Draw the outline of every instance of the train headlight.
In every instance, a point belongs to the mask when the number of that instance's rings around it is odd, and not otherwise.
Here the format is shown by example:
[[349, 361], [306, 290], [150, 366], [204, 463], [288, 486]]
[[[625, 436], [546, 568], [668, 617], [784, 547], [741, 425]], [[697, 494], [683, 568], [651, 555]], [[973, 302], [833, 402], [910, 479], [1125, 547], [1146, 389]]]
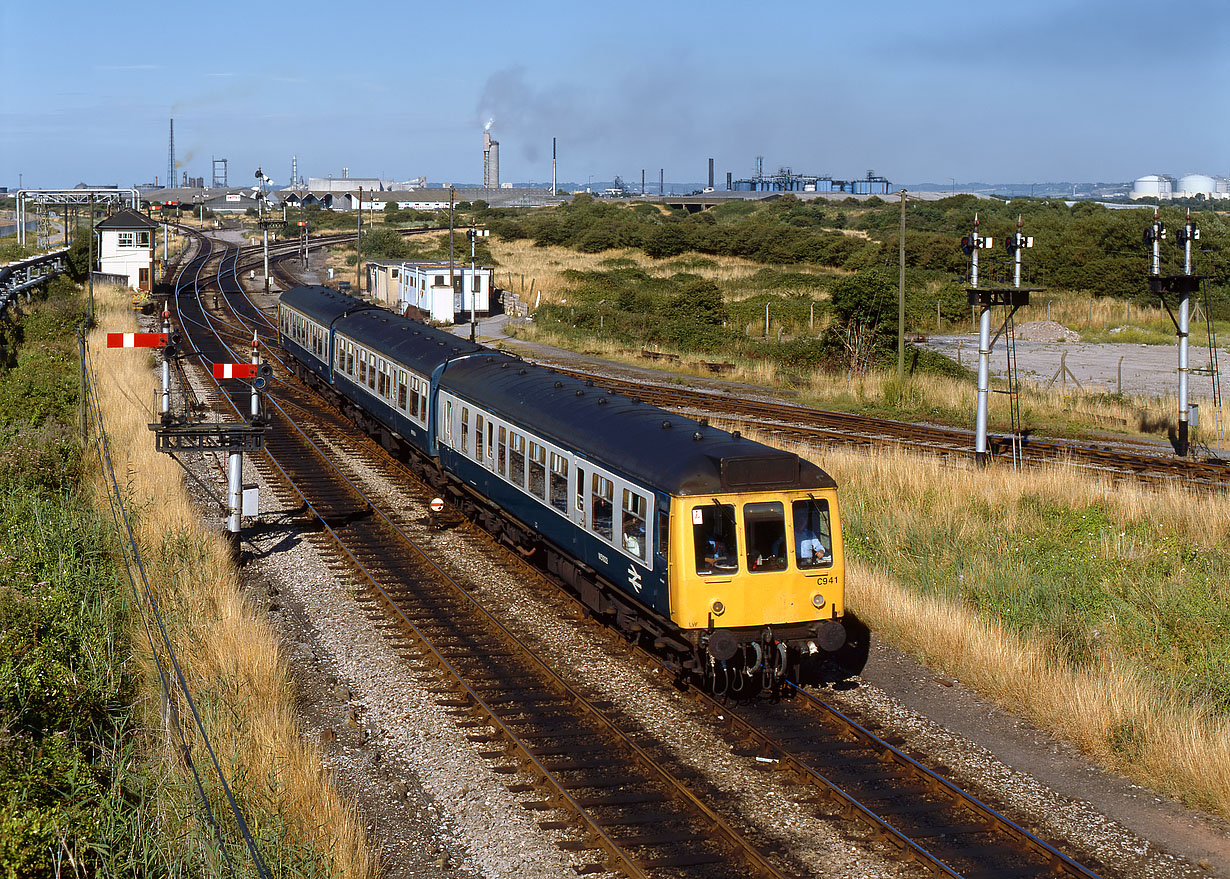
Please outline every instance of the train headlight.
[[715, 616], [721, 616], [725, 610], [725, 604], [720, 600], [713, 600], [711, 607], [712, 611]]
[[824, 607], [826, 602], [825, 597], [820, 593], [813, 594], [812, 602], [815, 608], [820, 609]]

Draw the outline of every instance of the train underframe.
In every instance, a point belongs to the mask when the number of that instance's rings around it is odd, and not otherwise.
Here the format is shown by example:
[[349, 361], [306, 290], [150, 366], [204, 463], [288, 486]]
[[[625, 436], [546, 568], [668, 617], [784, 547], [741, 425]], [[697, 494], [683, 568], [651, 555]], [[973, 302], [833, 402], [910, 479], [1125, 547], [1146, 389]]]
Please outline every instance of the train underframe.
[[636, 602], [586, 564], [566, 554], [443, 469], [436, 460], [425, 455], [296, 361], [296, 373], [305, 383], [327, 396], [339, 410], [435, 491], [448, 498], [456, 510], [576, 596], [596, 618], [657, 655], [683, 685], [698, 684], [718, 697], [737, 699], [782, 696], [786, 680], [798, 681], [800, 664], [820, 652], [833, 653], [845, 642], [845, 630], [839, 620], [824, 620], [813, 623], [735, 628], [682, 629], [650, 608]]

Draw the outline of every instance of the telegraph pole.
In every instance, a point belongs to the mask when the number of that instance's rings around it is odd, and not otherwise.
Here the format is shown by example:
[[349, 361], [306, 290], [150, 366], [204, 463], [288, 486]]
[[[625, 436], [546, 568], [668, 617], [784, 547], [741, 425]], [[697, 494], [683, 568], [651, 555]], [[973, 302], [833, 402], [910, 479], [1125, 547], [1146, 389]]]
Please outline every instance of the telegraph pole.
[[455, 192], [454, 188], [451, 184], [449, 188], [450, 194], [449, 217], [449, 252], [450, 256], [449, 265], [449, 284], [454, 296], [455, 302], [456, 288], [454, 273], [455, 258], [454, 255], [454, 198]]
[[898, 384], [903, 387], [904, 383], [904, 336], [905, 314], [905, 223], [906, 199], [907, 191], [903, 188], [900, 192], [899, 264], [899, 305], [898, 340]]
[[359, 199], [357, 215], [358, 219], [357, 224], [357, 237], [358, 261], [356, 264], [356, 274], [355, 289], [356, 295], [362, 288], [361, 279], [362, 253], [361, 247], [362, 233], [362, 197], [363, 187], [359, 186], [358, 191], [359, 195]]

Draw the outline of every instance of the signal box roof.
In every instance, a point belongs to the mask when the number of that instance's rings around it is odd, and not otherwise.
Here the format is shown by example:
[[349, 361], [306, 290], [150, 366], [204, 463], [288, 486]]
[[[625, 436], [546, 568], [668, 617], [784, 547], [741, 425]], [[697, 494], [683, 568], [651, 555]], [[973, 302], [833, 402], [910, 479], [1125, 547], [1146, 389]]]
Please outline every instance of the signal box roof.
[[158, 224], [137, 211], [130, 208], [124, 208], [95, 224], [95, 228], [102, 230], [143, 230], [156, 229]]

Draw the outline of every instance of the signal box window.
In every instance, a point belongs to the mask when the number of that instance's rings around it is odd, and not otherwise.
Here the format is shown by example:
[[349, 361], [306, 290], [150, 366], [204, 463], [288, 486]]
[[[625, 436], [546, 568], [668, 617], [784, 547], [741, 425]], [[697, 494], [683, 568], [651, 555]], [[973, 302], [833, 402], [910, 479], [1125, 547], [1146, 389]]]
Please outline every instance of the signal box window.
[[613, 541], [613, 525], [612, 521], [613, 501], [613, 485], [609, 480], [596, 473], [592, 477], [591, 492], [592, 496], [591, 517], [591, 527], [594, 532], [609, 541]]
[[744, 505], [743, 509], [747, 550], [748, 570], [754, 572], [768, 572], [785, 570], [787, 566], [787, 550], [784, 503], [780, 502], [763, 502]]
[[827, 567], [832, 565], [832, 551], [831, 524], [829, 506], [827, 500], [810, 498], [806, 500], [798, 500], [793, 503], [792, 519], [794, 544], [797, 563], [800, 568]]
[[730, 574], [738, 570], [738, 544], [734, 506], [714, 503], [692, 509], [692, 516], [697, 573], [701, 575]]

